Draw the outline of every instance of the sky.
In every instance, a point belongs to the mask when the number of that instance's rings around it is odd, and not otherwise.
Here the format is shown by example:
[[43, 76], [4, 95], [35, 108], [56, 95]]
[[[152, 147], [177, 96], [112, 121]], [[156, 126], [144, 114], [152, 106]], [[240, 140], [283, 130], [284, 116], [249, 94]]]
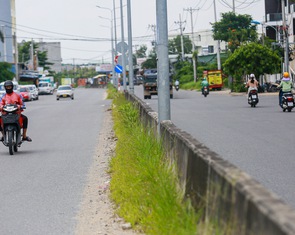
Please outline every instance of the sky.
[[[111, 62], [111, 11], [113, 8], [113, 0], [52, 0], [48, 1], [42, 0], [15, 0], [16, 8], [16, 16], [17, 34], [18, 42], [33, 40], [37, 42], [41, 41], [48, 42], [61, 42], [61, 54], [63, 63], [69, 63], [82, 64], [91, 62], [96, 63], [104, 63]], [[210, 22], [215, 23], [213, 0], [167, 0], [168, 34], [180, 34], [179, 25], [177, 22], [182, 22], [185, 29], [184, 33], [191, 33], [191, 18], [188, 9], [190, 8], [194, 9], [193, 14], [194, 33], [206, 29], [211, 29]], [[131, 0], [132, 42], [134, 49], [141, 45], [145, 45], [151, 49], [151, 41], [155, 38], [153, 29], [153, 25], [156, 25], [156, 0]], [[251, 15], [253, 19], [262, 22], [264, 19], [264, 0], [216, 0], [217, 18], [218, 22], [221, 18], [221, 13], [232, 11], [233, 2], [236, 14], [247, 14]], [[122, 40], [121, 31], [120, 4], [121, 0], [115, 0], [116, 10], [117, 43]], [[123, 5], [124, 31], [125, 41], [128, 42], [127, 21], [127, 0], [122, 0]]]

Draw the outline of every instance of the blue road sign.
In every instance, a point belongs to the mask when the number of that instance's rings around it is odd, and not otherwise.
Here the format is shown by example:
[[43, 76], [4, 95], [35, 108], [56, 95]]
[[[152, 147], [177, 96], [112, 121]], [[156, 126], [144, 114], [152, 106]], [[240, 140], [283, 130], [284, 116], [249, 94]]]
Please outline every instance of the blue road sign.
[[121, 74], [123, 71], [123, 67], [122, 66], [118, 64], [118, 65], [115, 66], [115, 72]]

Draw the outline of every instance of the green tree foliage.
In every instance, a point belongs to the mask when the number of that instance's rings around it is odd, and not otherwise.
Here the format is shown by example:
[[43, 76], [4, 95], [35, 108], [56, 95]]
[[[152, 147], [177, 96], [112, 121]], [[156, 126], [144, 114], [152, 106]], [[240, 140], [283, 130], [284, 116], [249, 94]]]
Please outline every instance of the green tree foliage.
[[219, 40], [223, 41], [228, 42], [228, 47], [232, 52], [240, 46], [243, 42], [247, 42], [251, 41], [252, 42], [257, 41], [258, 36], [256, 29], [256, 25], [251, 25], [252, 17], [249, 15], [238, 15], [233, 12], [229, 12], [227, 13], [222, 13], [222, 17], [221, 21], [212, 24], [213, 30], [213, 36], [214, 40]]
[[227, 59], [223, 65], [224, 72], [229, 75], [232, 75], [237, 83], [238, 84], [242, 82], [242, 76], [248, 74], [254, 73], [257, 78], [261, 75], [265, 73], [270, 74], [276, 73], [280, 71], [280, 58], [277, 53], [272, 50], [266, 46], [253, 42], [240, 47]]
[[93, 77], [98, 74], [97, 73], [94, 68], [83, 68], [77, 67], [76, 70], [63, 70], [63, 71], [56, 74], [54, 75], [55, 79], [59, 81], [62, 78], [68, 77], [75, 78], [89, 78]]
[[147, 46], [145, 45], [140, 45], [139, 49], [135, 51], [137, 52], [134, 54], [136, 54], [136, 58], [145, 58], [146, 56]]
[[177, 62], [174, 66], [176, 73], [174, 78], [178, 80], [179, 80], [180, 84], [189, 83], [187, 82], [192, 82], [194, 78], [193, 75], [193, 69], [192, 64], [186, 61], [179, 61], [181, 62]]
[[147, 60], [146, 61], [142, 63], [141, 67], [144, 68], [148, 69], [149, 68], [157, 68], [157, 56], [155, 48], [153, 48], [150, 53]]
[[[50, 65], [54, 64], [49, 62], [48, 63], [47, 51], [38, 51], [38, 45], [37, 43], [33, 43], [33, 50], [36, 51], [37, 51], [38, 62], [40, 67], [43, 67], [44, 70], [50, 70]], [[20, 43], [18, 47], [19, 55], [19, 61], [23, 63], [25, 63], [30, 60], [30, 49], [31, 41], [26, 42], [24, 41], [21, 45]]]
[[11, 73], [11, 68], [12, 68], [11, 64], [6, 62], [0, 62], [0, 82], [2, 82], [8, 80], [12, 80], [15, 76], [15, 75], [12, 71]]
[[[178, 36], [168, 41], [168, 50], [169, 54], [176, 54], [180, 55], [182, 54], [181, 43], [181, 37], [179, 34]], [[192, 43], [188, 36], [183, 36], [184, 54], [192, 53]]]

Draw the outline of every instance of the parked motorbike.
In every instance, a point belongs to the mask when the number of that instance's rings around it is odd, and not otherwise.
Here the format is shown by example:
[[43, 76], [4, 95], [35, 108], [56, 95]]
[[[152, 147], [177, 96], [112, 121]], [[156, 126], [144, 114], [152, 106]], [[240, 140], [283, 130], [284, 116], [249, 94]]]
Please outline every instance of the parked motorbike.
[[287, 109], [289, 111], [287, 112], [291, 112], [294, 107], [295, 107], [294, 98], [293, 94], [290, 92], [286, 93], [285, 92], [282, 96], [282, 103], [281, 107], [282, 107], [284, 113]]
[[177, 91], [179, 90], [179, 85], [175, 85], [176, 92]]
[[2, 127], [4, 134], [4, 139], [3, 144], [7, 147], [9, 147], [9, 151], [10, 155], [12, 155], [16, 152], [18, 152], [18, 147], [20, 147], [22, 143], [22, 140], [21, 131], [23, 124], [21, 116], [18, 112], [19, 109], [17, 105], [8, 104], [10, 105], [4, 105], [1, 119], [2, 117]]
[[280, 83], [280, 82], [278, 79], [275, 83], [267, 82], [263, 84], [264, 90], [268, 92], [276, 92], [280, 90], [278, 87]]
[[250, 106], [252, 107], [256, 107], [256, 106], [259, 101], [258, 97], [258, 93], [257, 90], [251, 90], [249, 91], [248, 100], [248, 104], [252, 105]]
[[209, 89], [206, 85], [203, 89], [203, 93], [202, 93], [204, 96], [205, 98], [209, 93]]

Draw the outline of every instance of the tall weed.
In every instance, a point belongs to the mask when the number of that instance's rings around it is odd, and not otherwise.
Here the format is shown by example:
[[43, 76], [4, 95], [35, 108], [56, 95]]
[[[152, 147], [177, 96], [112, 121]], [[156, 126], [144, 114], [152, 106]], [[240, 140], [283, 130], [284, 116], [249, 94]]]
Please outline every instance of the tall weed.
[[113, 101], [113, 107], [114, 129], [118, 139], [115, 154], [111, 161], [110, 170], [112, 178], [110, 187], [112, 198], [118, 206], [118, 214], [131, 223], [134, 228], [140, 229], [147, 234], [157, 234], [165, 235], [174, 234], [185, 235], [196, 234], [196, 228], [199, 217], [191, 206], [189, 202], [183, 202], [183, 192], [178, 188], [177, 179], [173, 166], [166, 161], [164, 157], [164, 151], [160, 142], [140, 124], [138, 112], [131, 103], [126, 101], [123, 95], [119, 95]]

